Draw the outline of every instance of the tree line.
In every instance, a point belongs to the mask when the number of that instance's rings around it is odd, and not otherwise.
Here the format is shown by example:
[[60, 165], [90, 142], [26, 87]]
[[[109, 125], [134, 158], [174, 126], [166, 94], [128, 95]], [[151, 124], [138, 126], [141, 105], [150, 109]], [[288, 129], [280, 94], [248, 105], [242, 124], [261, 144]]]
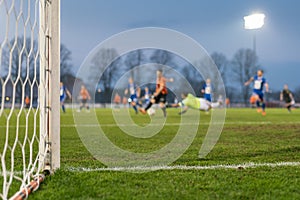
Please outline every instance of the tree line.
[[[87, 77], [81, 77], [93, 92], [96, 84], [96, 88], [100, 88], [102, 92], [102, 102], [110, 102], [113, 95], [113, 90], [117, 90], [121, 93], [127, 87], [126, 78], [121, 78], [131, 76], [138, 85], [146, 81], [151, 82], [155, 81], [155, 69], [160, 68], [165, 68], [166, 74], [164, 75], [175, 78], [175, 82], [167, 86], [172, 90], [179, 90], [184, 91], [186, 87], [182, 78], [183, 77], [188, 81], [197, 96], [201, 96], [201, 88], [205, 80], [195, 67], [200, 61], [199, 65], [204, 64], [202, 60], [194, 61], [194, 63], [189, 63], [182, 58], [174, 53], [159, 49], [139, 49], [128, 53], [124, 55], [118, 55], [117, 49], [105, 49], [101, 48], [94, 56], [87, 70], [93, 72]], [[251, 77], [255, 75], [258, 69], [265, 69], [258, 63], [258, 57], [254, 51], [250, 49], [245, 49], [241, 48], [235, 53], [232, 59], [228, 59], [223, 53], [214, 52], [210, 56], [217, 67], [223, 80], [226, 91], [226, 96], [232, 103], [240, 103], [245, 105], [249, 104], [249, 99], [252, 93], [252, 87], [243, 85]], [[266, 95], [267, 101], [278, 101], [280, 92], [273, 89], [272, 93]], [[299, 96], [300, 86], [295, 93], [296, 100], [300, 100]], [[101, 79], [97, 81], [97, 73], [102, 73]], [[124, 79], [121, 84], [116, 84], [120, 79]], [[152, 62], [152, 68], [146, 65]], [[209, 77], [213, 80], [215, 77]]]
[[[86, 76], [80, 77], [75, 77], [75, 71], [72, 62], [72, 52], [65, 45], [61, 44], [60, 52], [61, 56], [60, 69], [61, 81], [65, 83], [70, 91], [72, 91], [75, 79], [80, 79], [88, 88], [91, 93], [97, 94], [97, 91], [102, 91], [100, 95], [96, 95], [96, 101], [104, 103], [111, 102], [112, 97], [116, 91], [122, 95], [127, 85], [127, 79], [131, 76], [140, 87], [149, 87], [154, 91], [155, 71], [159, 68], [164, 69], [165, 75], [174, 78], [175, 82], [168, 85], [172, 93], [176, 93], [176, 91], [185, 91], [188, 85], [194, 90], [195, 95], [201, 96], [201, 88], [204, 82], [203, 75], [194, 67], [197, 65], [205, 65], [207, 61], [203, 60], [195, 60], [194, 63], [190, 63], [180, 56], [166, 50], [146, 48], [134, 50], [123, 55], [119, 55], [116, 49], [110, 48], [102, 48], [98, 50], [91, 60], [86, 70], [89, 72]], [[17, 102], [22, 100], [22, 91], [29, 93], [30, 88], [36, 88], [33, 95], [37, 97], [37, 87], [39, 83], [39, 60], [38, 45], [37, 41], [27, 38], [20, 37], [9, 42], [1, 49], [0, 85], [15, 85], [15, 95], [18, 99]], [[234, 55], [232, 59], [228, 59], [223, 53], [215, 52], [209, 55], [217, 67], [223, 80], [226, 92], [226, 96], [231, 102], [238, 103], [248, 104], [252, 88], [243, 85], [251, 76], [255, 75], [258, 69], [263, 69], [258, 62], [258, 58], [254, 51], [250, 49], [239, 49]], [[280, 91], [273, 91], [273, 93], [267, 95], [268, 101], [274, 101], [278, 100]], [[300, 86], [294, 93], [297, 102], [300, 100]], [[209, 78], [213, 80], [215, 75]], [[102, 74], [101, 79], [97, 77]], [[170, 99], [175, 97], [171, 95]]]
[[[0, 86], [1, 91], [0, 96], [2, 100], [6, 97], [15, 97], [15, 103], [21, 103], [25, 96], [31, 96], [36, 102], [38, 94], [38, 88], [40, 76], [40, 72], [39, 68], [40, 64], [40, 57], [38, 43], [37, 41], [30, 38], [25, 38], [20, 36], [15, 39], [13, 39], [1, 47], [0, 72]], [[61, 80], [65, 81], [67, 77], [72, 76], [74, 77], [73, 67], [72, 63], [71, 52], [65, 45], [61, 44], [60, 49], [61, 60], [60, 61], [60, 70]]]

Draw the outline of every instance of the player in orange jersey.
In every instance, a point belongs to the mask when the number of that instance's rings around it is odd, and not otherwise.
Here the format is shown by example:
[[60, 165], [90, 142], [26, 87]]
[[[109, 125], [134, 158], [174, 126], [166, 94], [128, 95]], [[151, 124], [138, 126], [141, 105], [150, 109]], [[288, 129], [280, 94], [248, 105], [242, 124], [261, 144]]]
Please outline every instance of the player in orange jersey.
[[88, 91], [84, 85], [81, 86], [80, 94], [80, 98], [81, 102], [80, 107], [80, 112], [84, 106], [88, 111], [89, 109], [89, 105], [88, 105], [87, 101], [91, 99], [90, 95]]
[[166, 99], [168, 92], [166, 84], [166, 82], [173, 82], [173, 78], [168, 79], [163, 76], [163, 74], [162, 70], [157, 70], [156, 74], [157, 76], [156, 84], [156, 88], [155, 92], [151, 97], [150, 101], [147, 105], [146, 108], [139, 108], [139, 111], [143, 113], [144, 114], [146, 114], [147, 110], [154, 104], [159, 104], [159, 105], [162, 110], [165, 117], [166, 117], [166, 107], [165, 102], [166, 104]]

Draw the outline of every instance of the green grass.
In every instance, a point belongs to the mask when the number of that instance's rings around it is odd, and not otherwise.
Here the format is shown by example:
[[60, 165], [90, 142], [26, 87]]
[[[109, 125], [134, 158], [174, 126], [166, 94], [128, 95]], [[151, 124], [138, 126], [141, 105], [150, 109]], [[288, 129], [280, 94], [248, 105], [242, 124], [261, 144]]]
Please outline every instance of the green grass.
[[[90, 154], [81, 141], [76, 130], [71, 110], [67, 110], [67, 114], [61, 114], [61, 169], [51, 176], [47, 178], [38, 191], [31, 195], [29, 199], [300, 199], [300, 166], [292, 166], [270, 167], [264, 166], [253, 168], [182, 170], [161, 170], [143, 173], [107, 171], [95, 171], [87, 172], [70, 170], [83, 167], [93, 169], [106, 167]], [[171, 165], [203, 166], [222, 165], [237, 165], [250, 162], [257, 163], [300, 162], [300, 110], [295, 110], [290, 114], [284, 109], [268, 109], [265, 117], [258, 115], [254, 109], [227, 109], [226, 122], [220, 138], [212, 151], [203, 159], [198, 159], [198, 153], [207, 130], [211, 116], [201, 112], [199, 129], [193, 143], [183, 155]], [[96, 111], [98, 120], [101, 124], [106, 135], [115, 145], [132, 152], [150, 152], [161, 148], [173, 139], [179, 127], [180, 119], [176, 109], [170, 109], [167, 121], [168, 125], [163, 128], [157, 135], [147, 139], [135, 138], [126, 134], [117, 126], [109, 126], [115, 123], [110, 109], [100, 109]], [[131, 115], [134, 122], [143, 126], [150, 122], [149, 116], [135, 115], [132, 111]], [[194, 118], [198, 111], [188, 111], [186, 117]], [[155, 117], [160, 119], [159, 111]], [[171, 126], [172, 122], [176, 125]]]

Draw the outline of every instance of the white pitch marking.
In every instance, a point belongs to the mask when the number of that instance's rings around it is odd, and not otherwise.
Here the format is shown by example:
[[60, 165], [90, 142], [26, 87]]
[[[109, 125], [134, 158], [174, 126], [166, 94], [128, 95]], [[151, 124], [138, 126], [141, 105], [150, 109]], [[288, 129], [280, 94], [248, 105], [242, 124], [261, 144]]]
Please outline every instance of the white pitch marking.
[[300, 166], [300, 162], [288, 162], [266, 163], [255, 163], [251, 162], [251, 163], [238, 164], [230, 165], [218, 165], [196, 166], [187, 166], [183, 165], [167, 166], [156, 166], [148, 167], [144, 166], [128, 167], [119, 167], [101, 168], [97, 168], [75, 167], [68, 167], [67, 169], [72, 172], [82, 172], [113, 171], [144, 171], [165, 170], [203, 170], [224, 169], [240, 169], [238, 168], [244, 169], [248, 168], [269, 167], [274, 167], [295, 166]]
[[[300, 162], [288, 162], [266, 163], [255, 163], [252, 162], [248, 163], [240, 164], [226, 165], [222, 165], [192, 166], [181, 165], [169, 166], [157, 166], [147, 167], [143, 166], [129, 167], [122, 167], [98, 168], [76, 167], [70, 167], [64, 168], [67, 170], [73, 172], [92, 172], [113, 171], [130, 171], [135, 172], [162, 170], [166, 171], [173, 170], [182, 170], [186, 171], [191, 170], [204, 170], [225, 169], [240, 169], [238, 168], [244, 169], [248, 168], [269, 167], [285, 167], [283, 166], [292, 167], [298, 167], [300, 166]], [[14, 175], [20, 175], [24, 172], [20, 171], [15, 171], [17, 172], [13, 172]], [[5, 173], [8, 175], [13, 174], [11, 173]], [[4, 174], [0, 174], [1, 177]]]
[[[290, 122], [273, 122], [269, 121], [261, 122], [250, 121], [246, 122], [240, 121], [236, 121], [238, 122], [225, 122], [224, 124], [227, 125], [261, 125], [270, 124], [268, 125], [275, 124], [283, 125], [290, 124], [300, 124], [300, 121]], [[126, 127], [133, 126], [137, 126], [137, 124], [104, 124], [98, 123], [100, 124], [75, 124], [77, 125], [71, 124], [61, 124], [61, 127], [99, 127], [97, 126], [106, 127], [121, 127], [128, 126]], [[219, 124], [223, 124], [224, 123], [218, 122], [211, 122], [213, 123], [205, 122], [201, 122], [201, 121], [198, 123], [171, 123], [157, 124], [159, 123], [153, 124], [140, 124], [143, 126], [147, 126], [145, 125], [152, 126], [159, 126], [163, 125], [168, 126], [182, 126], [201, 125]]]
[[[223, 124], [228, 125], [269, 125], [276, 124], [281, 125], [296, 124], [300, 124], [300, 121], [286, 121], [276, 122], [266, 121], [262, 122], [250, 121], [237, 121], [235, 122], [226, 122]], [[106, 127], [114, 127], [137, 126], [137, 124], [104, 124], [98, 123], [100, 124], [62, 124], [59, 126], [64, 127], [99, 127], [97, 126]], [[141, 124], [141, 126], [147, 126], [145, 125], [152, 126], [159, 126], [163, 125], [168, 126], [184, 126], [199, 125], [222, 124], [224, 123], [218, 122], [211, 122], [213, 123], [207, 122], [201, 122], [201, 121], [198, 123], [171, 123], [157, 124], [159, 123], [151, 124]], [[4, 125], [0, 125], [0, 128], [6, 128], [6, 126]], [[19, 125], [19, 127], [27, 127], [24, 125]], [[12, 125], [8, 127], [16, 127]]]

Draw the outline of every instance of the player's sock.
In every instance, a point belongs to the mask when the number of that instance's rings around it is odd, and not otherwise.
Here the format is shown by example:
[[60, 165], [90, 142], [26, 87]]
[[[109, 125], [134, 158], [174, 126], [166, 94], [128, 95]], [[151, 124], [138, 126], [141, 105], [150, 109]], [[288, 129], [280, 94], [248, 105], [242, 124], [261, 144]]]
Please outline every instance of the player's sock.
[[62, 111], [65, 113], [66, 112], [65, 107], [66, 106], [62, 105]]
[[152, 103], [150, 101], [149, 103], [146, 107], [145, 110], [147, 111], [152, 105]]
[[262, 110], [265, 111], [265, 108], [266, 106], [264, 102], [262, 104]]
[[165, 106], [161, 108], [163, 112], [164, 116], [165, 118], [167, 114], [166, 111], [166, 106]]
[[136, 105], [134, 105], [133, 108], [135, 111], [135, 113], [139, 113], [138, 112]]
[[288, 106], [287, 107], [288, 111], [291, 112], [291, 105], [290, 105]]
[[260, 101], [258, 99], [256, 102], [256, 106], [259, 107], [260, 107]]

